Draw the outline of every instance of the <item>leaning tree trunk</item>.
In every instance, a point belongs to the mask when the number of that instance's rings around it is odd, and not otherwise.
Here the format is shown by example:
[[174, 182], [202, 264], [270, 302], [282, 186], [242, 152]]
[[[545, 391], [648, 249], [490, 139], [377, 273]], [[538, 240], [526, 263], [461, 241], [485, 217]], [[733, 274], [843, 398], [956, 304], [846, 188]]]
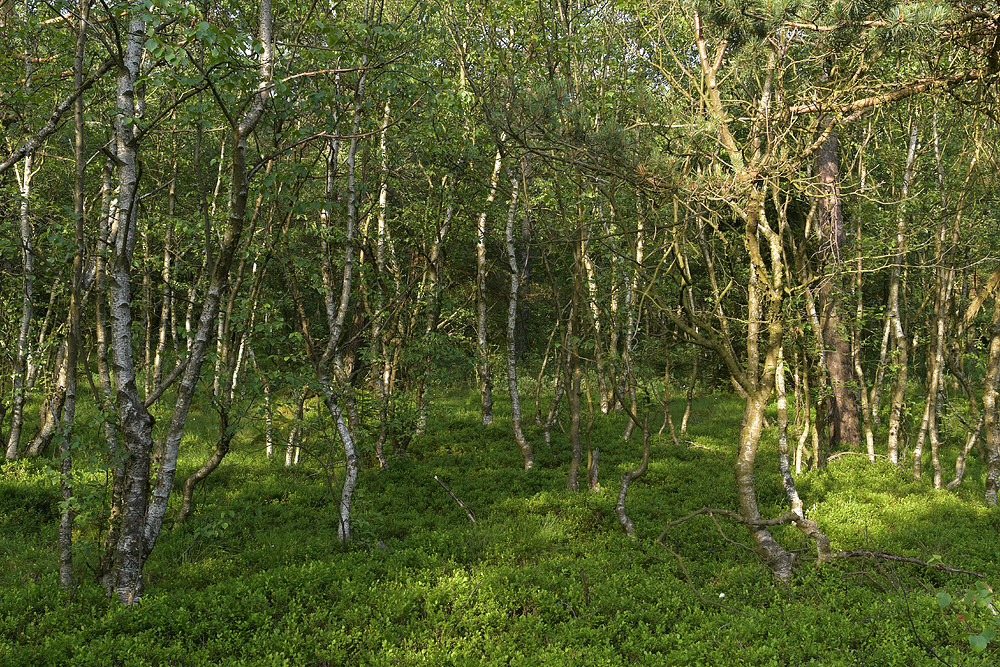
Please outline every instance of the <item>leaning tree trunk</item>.
[[157, 480], [147, 518], [144, 536], [145, 548], [144, 558], [150, 554], [158, 538], [173, 486], [182, 435], [211, 341], [213, 329], [216, 329], [221, 303], [229, 282], [229, 277], [243, 234], [249, 198], [249, 175], [246, 154], [249, 138], [259, 123], [270, 97], [273, 58], [271, 0], [260, 0], [259, 39], [262, 47], [258, 84], [249, 106], [242, 117], [235, 121], [231, 127], [233, 146], [230, 180], [231, 193], [227, 224], [217, 256], [214, 258], [197, 330], [192, 343], [183, 377], [178, 388], [176, 401], [164, 441], [164, 458], [157, 473]]

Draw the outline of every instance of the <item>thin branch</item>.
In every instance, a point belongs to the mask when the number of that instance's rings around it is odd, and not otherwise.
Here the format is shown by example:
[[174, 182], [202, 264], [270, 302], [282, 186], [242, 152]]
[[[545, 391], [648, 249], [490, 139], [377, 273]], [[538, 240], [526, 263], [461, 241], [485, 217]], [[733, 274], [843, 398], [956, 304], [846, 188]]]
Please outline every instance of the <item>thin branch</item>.
[[436, 474], [433, 479], [455, 500], [458, 505], [464, 509], [471, 523], [475, 523], [475, 518], [472, 511], [451, 491]]

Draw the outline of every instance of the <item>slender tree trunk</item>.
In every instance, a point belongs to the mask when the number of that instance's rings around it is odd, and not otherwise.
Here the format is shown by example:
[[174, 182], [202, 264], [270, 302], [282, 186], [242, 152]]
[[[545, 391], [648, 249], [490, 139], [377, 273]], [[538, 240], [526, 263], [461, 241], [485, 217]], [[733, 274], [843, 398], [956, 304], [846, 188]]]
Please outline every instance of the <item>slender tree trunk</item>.
[[611, 403], [611, 392], [608, 386], [603, 347], [602, 326], [595, 267], [591, 258], [589, 250], [589, 227], [588, 230], [588, 238], [583, 254], [583, 262], [586, 273], [589, 311], [593, 331], [594, 357], [598, 383], [600, 411], [604, 414], [608, 414]]
[[[34, 236], [31, 221], [31, 208], [30, 199], [34, 153], [30, 151], [25, 157], [19, 186], [21, 198], [19, 209], [20, 223], [20, 237], [23, 273], [22, 282], [22, 309], [17, 341], [15, 365], [13, 377], [13, 394], [11, 420], [11, 426], [6, 445], [6, 459], [11, 460], [17, 458], [23, 423], [23, 413], [26, 397], [26, 388], [32, 354], [31, 348], [30, 329], [34, 313], [34, 281], [35, 277], [33, 240]], [[26, 80], [30, 81], [30, 66]]]
[[135, 112], [135, 90], [143, 49], [145, 21], [139, 17], [131, 19], [124, 55], [124, 66], [119, 73], [117, 91], [117, 112], [114, 120], [118, 169], [118, 201], [114, 223], [117, 227], [110, 264], [108, 297], [111, 326], [110, 344], [113, 358], [115, 399], [124, 452], [121, 474], [123, 482], [120, 500], [120, 524], [110, 569], [105, 578], [108, 595], [116, 595], [123, 604], [130, 605], [141, 596], [143, 588], [142, 573], [145, 546], [143, 540], [149, 489], [149, 468], [152, 445], [152, 418], [138, 395], [132, 346], [131, 285], [132, 257], [137, 235], [137, 153], [132, 122]]
[[983, 418], [985, 437], [986, 459], [985, 500], [988, 505], [996, 506], [1000, 489], [1000, 411], [998, 411], [998, 385], [1000, 385], [1000, 295], [995, 302], [995, 308], [991, 325], [991, 340], [986, 371], [983, 382]]
[[[635, 264], [626, 290], [627, 326], [627, 333], [623, 351], [623, 359], [625, 363], [625, 371], [630, 408], [633, 415], [638, 415], [638, 406], [634, 354], [639, 331], [641, 316], [641, 300], [638, 295], [640, 276], [644, 259], [644, 230], [643, 215], [641, 211], [637, 222], [634, 254]], [[630, 419], [627, 423], [624, 435], [625, 440], [630, 440], [635, 426], [634, 422]]]
[[[85, 177], [85, 159], [84, 114], [82, 95], [74, 103], [74, 197], [75, 249], [73, 263], [73, 276], [67, 320], [66, 344], [67, 348], [65, 396], [61, 418], [60, 469], [61, 495], [64, 503], [58, 531], [59, 555], [59, 578], [61, 587], [69, 589], [74, 583], [72, 555], [72, 532], [75, 516], [72, 504], [74, 494], [72, 482], [72, 443], [77, 393], [77, 368], [81, 341], [80, 328], [83, 293], [83, 266], [86, 252], [84, 231]], [[80, 0], [78, 26], [74, 62], [74, 83], [77, 89], [82, 88], [86, 40], [86, 32], [89, 16], [90, 0]]]
[[531, 446], [523, 432], [521, 406], [517, 382], [516, 333], [518, 298], [523, 270], [527, 265], [527, 256], [519, 264], [514, 243], [514, 222], [518, 200], [518, 179], [508, 173], [511, 191], [505, 234], [505, 241], [510, 279], [507, 320], [507, 343], [506, 354], [508, 385], [511, 403], [512, 416], [511, 420], [513, 433], [518, 447], [522, 454], [525, 470], [529, 470], [533, 467], [534, 459]]
[[569, 389], [568, 399], [570, 414], [570, 429], [569, 436], [571, 447], [571, 457], [570, 470], [567, 485], [567, 490], [575, 492], [579, 490], [579, 473], [581, 465], [583, 452], [580, 424], [581, 416], [581, 403], [580, 399], [582, 371], [578, 354], [574, 346], [569, 356], [569, 365], [567, 369]]
[[[892, 388], [888, 434], [888, 455], [892, 463], [899, 463], [899, 443], [901, 434], [908, 370], [908, 341], [904, 330], [900, 300], [900, 282], [903, 264], [906, 258], [907, 246], [906, 212], [901, 209], [897, 217], [896, 251], [891, 276], [889, 303], [889, 314], [896, 350], [896, 377]], [[903, 181], [902, 200], [906, 200], [914, 171], [918, 130], [918, 124], [913, 121], [911, 130], [907, 160]]]
[[671, 437], [675, 445], [679, 445], [680, 443], [677, 432], [672, 417], [670, 406], [671, 395], [670, 386], [670, 369], [671, 365], [669, 351], [665, 349], [664, 354], [664, 389], [663, 408], [664, 412], [663, 423], [658, 433], [662, 433], [666, 427], [669, 427]]
[[[381, 168], [375, 248], [377, 274], [376, 287], [376, 307], [371, 309], [372, 325], [372, 347], [375, 351], [379, 368], [376, 376], [375, 387], [379, 413], [379, 433], [375, 443], [375, 452], [380, 467], [385, 468], [388, 464], [383, 448], [388, 438], [391, 416], [391, 377], [393, 373], [392, 353], [390, 349], [390, 334], [398, 308], [396, 299], [399, 295], [399, 273], [395, 258], [393, 242], [387, 220], [389, 167], [388, 163], [387, 136], [390, 114], [390, 101], [385, 104], [380, 132], [380, 146]], [[392, 295], [388, 295], [387, 256], [392, 267], [393, 281], [396, 289]]]
[[699, 352], [695, 349], [694, 359], [686, 393], [685, 402], [685, 410], [682, 418], [680, 430], [680, 435], [686, 435], [692, 408], [695, 386], [697, 381], [700, 356]]
[[191, 513], [193, 506], [193, 496], [195, 487], [212, 473], [219, 465], [230, 449], [231, 441], [235, 432], [230, 426], [228, 416], [228, 406], [221, 406], [219, 413], [220, 421], [219, 428], [220, 432], [214, 452], [210, 457], [195, 473], [188, 477], [183, 486], [182, 500], [175, 526], [183, 523]]
[[[176, 201], [176, 189], [178, 174], [178, 165], [176, 139], [172, 139], [174, 156], [172, 162], [171, 179], [168, 191], [168, 206], [161, 275], [162, 284], [161, 289], [161, 305], [158, 340], [155, 353], [153, 371], [153, 386], [158, 387], [162, 381], [162, 369], [171, 323], [171, 313], [173, 309], [173, 291], [171, 286], [174, 220]], [[177, 121], [175, 112], [173, 121]]]
[[298, 395], [296, 402], [296, 413], [291, 427], [289, 431], [289, 435], [286, 446], [285, 459], [285, 466], [289, 467], [296, 463], [298, 458], [298, 441], [304, 418], [304, 404], [307, 398], [307, 392], [303, 389]]
[[144, 530], [144, 558], [150, 554], [158, 538], [173, 487], [181, 439], [194, 395], [217, 321], [223, 296], [226, 292], [233, 263], [242, 238], [249, 201], [249, 175], [246, 159], [247, 143], [263, 114], [270, 97], [270, 83], [272, 76], [273, 53], [271, 0], [260, 0], [258, 37], [262, 50], [257, 88], [246, 111], [231, 127], [233, 146], [230, 182], [231, 191], [227, 223], [217, 255], [212, 262], [212, 267], [196, 333], [193, 339], [185, 370], [177, 390], [177, 397], [164, 440], [164, 459], [157, 472], [157, 483], [153, 493]]
[[650, 433], [647, 417], [644, 421], [642, 432], [643, 436], [643, 453], [641, 462], [638, 468], [628, 471], [623, 475], [617, 502], [615, 508], [618, 519], [626, 533], [631, 539], [636, 539], [636, 532], [634, 524], [626, 510], [626, 498], [629, 485], [644, 474], [647, 469], [650, 456]]
[[486, 270], [486, 262], [487, 218], [489, 209], [495, 199], [502, 162], [501, 150], [498, 148], [491, 177], [489, 194], [484, 207], [478, 219], [476, 252], [477, 262], [477, 331], [478, 369], [481, 397], [481, 421], [484, 426], [491, 425], [493, 421], [493, 406], [492, 393], [493, 383], [490, 368], [487, 335]]
[[442, 196], [445, 208], [444, 216], [433, 237], [427, 265], [427, 316], [424, 336], [425, 356], [425, 368], [420, 380], [417, 391], [418, 410], [417, 435], [422, 435], [426, 430], [428, 415], [428, 393], [431, 382], [431, 370], [435, 364], [431, 351], [439, 323], [441, 307], [441, 281], [443, 274], [443, 261], [444, 257], [443, 246], [449, 230], [454, 213], [453, 176], [448, 174], [441, 180]]
[[[335, 295], [335, 282], [332, 263], [326, 247], [334, 190], [334, 180], [339, 150], [339, 139], [331, 139], [328, 150], [326, 194], [327, 206], [322, 213], [324, 228], [323, 292], [329, 331], [329, 336], [325, 350], [316, 365], [317, 375], [325, 403], [343, 444], [345, 459], [345, 471], [338, 512], [338, 537], [343, 545], [351, 540], [351, 510], [358, 472], [358, 455], [353, 435], [345, 420], [341, 405], [344, 390], [349, 392], [349, 379], [345, 371], [342, 341], [347, 313], [349, 308], [353, 281], [357, 210], [356, 159], [360, 138], [360, 124], [364, 101], [367, 58], [363, 57], [354, 98], [351, 138], [346, 158], [347, 191], [346, 196], [346, 229], [343, 243], [344, 257], [339, 301]], [[329, 377], [331, 366], [335, 377]], [[334, 117], [334, 128], [338, 120]]]
[[152, 281], [151, 272], [152, 264], [150, 256], [149, 227], [148, 223], [143, 231], [142, 291], [143, 348], [144, 354], [142, 367], [143, 377], [143, 397], [148, 396], [153, 388], [153, 363], [154, 347], [152, 289]]
[[884, 387], [885, 373], [888, 363], [890, 336], [893, 330], [893, 318], [891, 312], [887, 310], [883, 319], [883, 333], [880, 348], [880, 355], [872, 388], [870, 402], [872, 414], [872, 421], [875, 427], [881, 426], [881, 416], [880, 409]]

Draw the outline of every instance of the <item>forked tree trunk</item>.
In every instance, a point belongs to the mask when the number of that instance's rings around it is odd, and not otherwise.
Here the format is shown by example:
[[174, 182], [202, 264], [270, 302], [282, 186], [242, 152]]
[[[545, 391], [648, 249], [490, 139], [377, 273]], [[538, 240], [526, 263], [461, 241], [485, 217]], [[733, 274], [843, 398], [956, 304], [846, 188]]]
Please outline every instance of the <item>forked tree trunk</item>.
[[259, 39], [262, 49], [258, 86], [245, 113], [232, 124], [233, 151], [230, 207], [227, 227], [212, 270], [198, 325], [165, 438], [165, 454], [150, 501], [149, 496], [152, 443], [152, 419], [137, 392], [131, 341], [130, 289], [132, 257], [137, 236], [136, 211], [137, 156], [133, 125], [135, 90], [144, 43], [145, 22], [137, 8], [129, 29], [124, 68], [119, 76], [118, 111], [115, 122], [119, 168], [119, 230], [113, 255], [110, 292], [117, 410], [126, 454], [122, 470], [121, 520], [117, 532], [115, 548], [105, 580], [109, 595], [115, 594], [125, 604], [130, 605], [143, 594], [142, 569], [157, 540], [173, 486], [180, 441], [193, 396], [198, 383], [228, 275], [242, 234], [249, 190], [246, 150], [247, 140], [259, 122], [269, 98], [273, 49], [271, 41], [271, 0], [259, 0]]
[[636, 539], [636, 532], [634, 524], [626, 510], [626, 500], [628, 489], [631, 483], [643, 475], [647, 471], [650, 455], [650, 434], [647, 415], [644, 419], [642, 432], [643, 438], [643, 453], [641, 462], [638, 467], [623, 474], [617, 502], [615, 508], [618, 519], [626, 533], [631, 539]]
[[117, 232], [110, 262], [108, 291], [115, 404], [124, 452], [120, 474], [122, 480], [121, 495], [114, 500], [120, 516], [114, 550], [110, 555], [110, 570], [105, 574], [104, 581], [109, 596], [116, 595], [123, 604], [130, 605], [141, 596], [143, 589], [142, 572], [145, 548], [144, 533], [150, 483], [149, 470], [152, 447], [152, 418], [140, 399], [136, 383], [132, 341], [131, 290], [132, 257], [137, 237], [137, 149], [131, 120], [135, 113], [134, 98], [143, 49], [145, 22], [136, 9], [136, 18], [131, 19], [124, 54], [124, 66], [119, 73], [117, 91], [117, 112], [114, 120], [118, 169], [118, 201], [114, 212]]

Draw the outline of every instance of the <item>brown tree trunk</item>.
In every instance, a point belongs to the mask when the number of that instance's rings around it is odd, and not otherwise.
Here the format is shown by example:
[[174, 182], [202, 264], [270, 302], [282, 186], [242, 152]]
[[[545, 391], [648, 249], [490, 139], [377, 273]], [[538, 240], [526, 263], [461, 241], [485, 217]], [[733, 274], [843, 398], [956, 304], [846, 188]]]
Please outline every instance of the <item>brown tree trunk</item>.
[[991, 325], [991, 339], [986, 372], [983, 382], [983, 414], [987, 470], [985, 484], [985, 500], [988, 505], [996, 506], [1000, 489], [1000, 410], [998, 410], [998, 385], [1000, 385], [1000, 295], [995, 302], [995, 308]]
[[817, 293], [823, 344], [826, 350], [826, 366], [831, 386], [826, 408], [829, 445], [831, 449], [856, 448], [861, 441], [859, 414], [855, 393], [854, 367], [848, 333], [840, 314], [843, 310], [846, 270], [843, 254], [846, 243], [839, 189], [839, 142], [837, 132], [829, 126], [829, 120], [822, 123], [830, 132], [817, 153], [817, 173], [821, 193], [817, 203], [818, 231], [820, 236], [821, 280]]
[[181, 507], [178, 513], [175, 526], [182, 524], [191, 513], [193, 506], [193, 496], [195, 487], [212, 473], [219, 465], [230, 449], [231, 441], [235, 433], [230, 427], [228, 416], [228, 406], [222, 405], [219, 411], [220, 422], [219, 427], [219, 435], [214, 452], [202, 466], [185, 481], [183, 488]]

